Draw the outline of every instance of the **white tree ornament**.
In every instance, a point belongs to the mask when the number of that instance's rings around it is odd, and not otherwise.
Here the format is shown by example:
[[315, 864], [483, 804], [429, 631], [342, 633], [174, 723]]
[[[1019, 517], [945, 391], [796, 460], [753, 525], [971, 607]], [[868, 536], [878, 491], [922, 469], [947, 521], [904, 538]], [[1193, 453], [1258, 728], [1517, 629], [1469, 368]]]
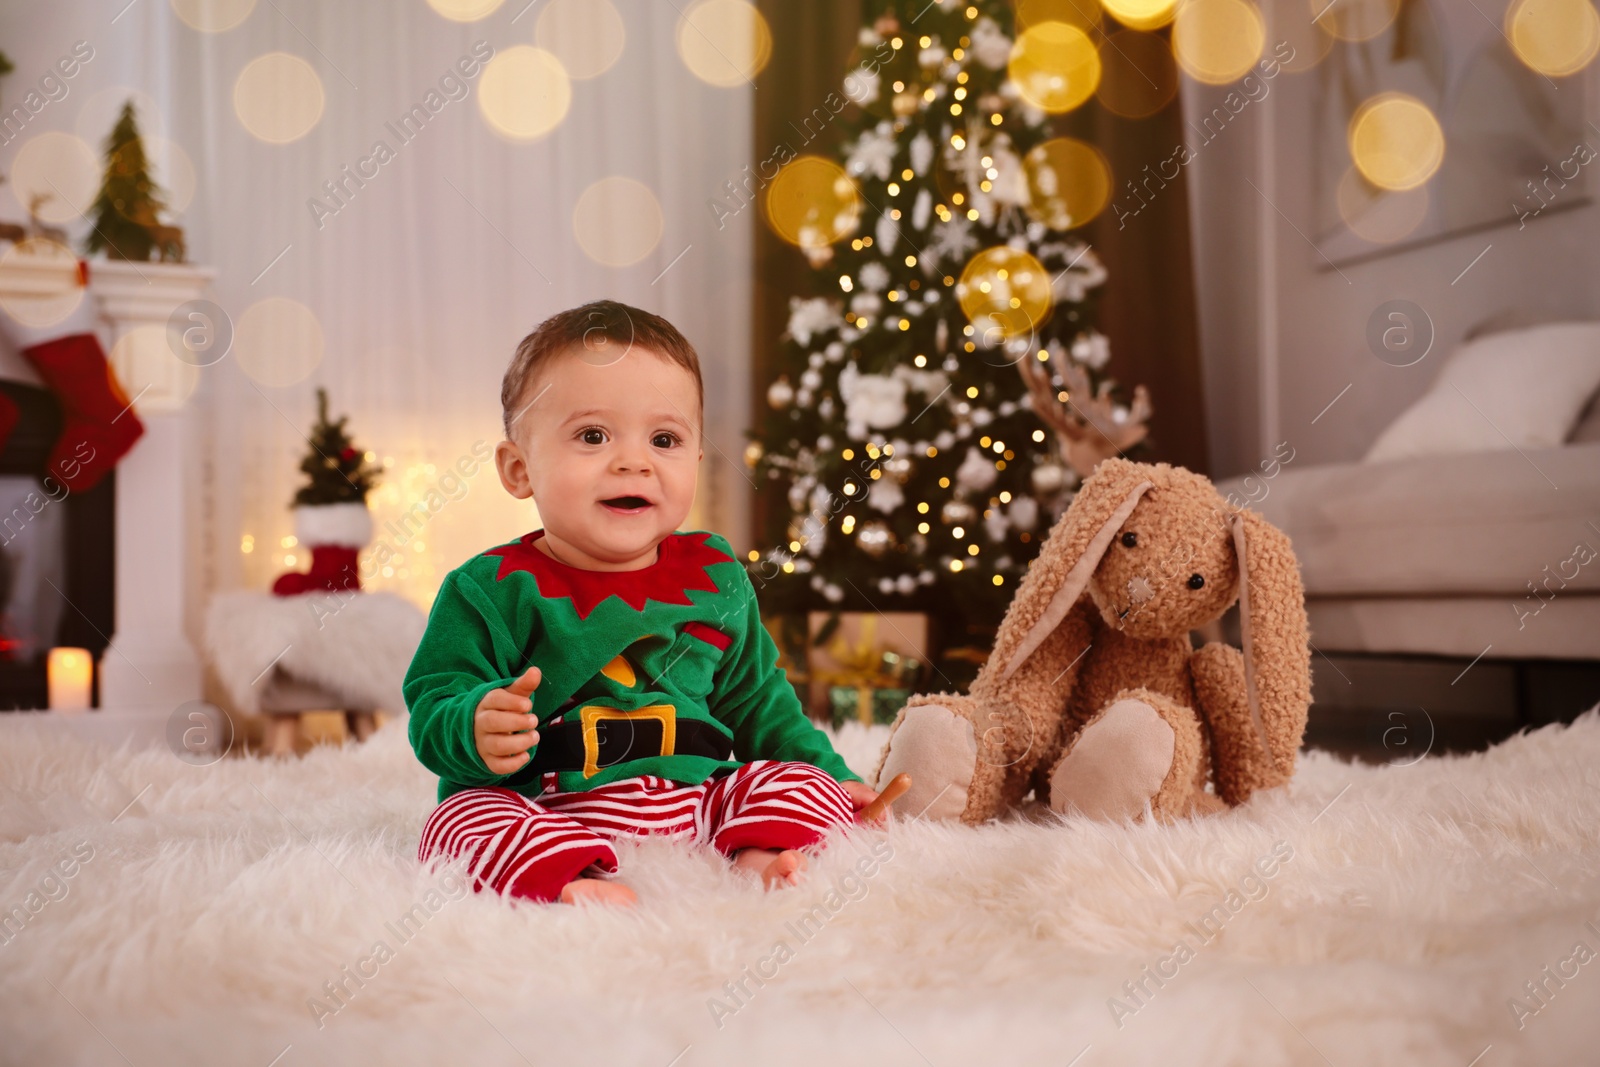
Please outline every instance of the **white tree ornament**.
[[984, 492], [993, 485], [998, 475], [993, 463], [975, 447], [969, 447], [966, 456], [956, 473], [956, 482], [961, 488], [978, 493]]
[[791, 296], [790, 303], [791, 313], [788, 325], [788, 335], [802, 345], [809, 345], [813, 337], [838, 327], [841, 322], [839, 310], [835, 303], [825, 298], [803, 299]]
[[1012, 41], [991, 18], [985, 17], [978, 20], [971, 33], [972, 51], [980, 63], [992, 70], [997, 70], [1005, 66], [1009, 61], [1012, 48]]
[[886, 514], [893, 514], [904, 502], [904, 493], [899, 484], [889, 477], [881, 477], [872, 481], [867, 495], [868, 505]]
[[[1106, 280], [1108, 275], [1102, 263], [1087, 245], [1078, 243], [1061, 248], [1060, 253], [1071, 266], [1061, 271], [1052, 279], [1052, 293], [1057, 301], [1081, 302], [1089, 289], [1096, 287]], [[1042, 252], [1051, 251], [1048, 245]]]
[[881, 249], [881, 254], [887, 256], [892, 254], [898, 235], [898, 229], [893, 219], [887, 214], [883, 214], [878, 218], [875, 230], [875, 237], [878, 245]]
[[873, 374], [862, 375], [852, 363], [846, 365], [839, 375], [839, 390], [845, 405], [845, 416], [850, 437], [859, 440], [865, 439], [869, 428], [885, 429], [897, 426], [907, 417], [905, 401], [906, 383], [898, 378]]
[[867, 263], [860, 268], [858, 275], [861, 287], [869, 293], [881, 293], [887, 288], [891, 279], [889, 269], [880, 261], [874, 260]]
[[846, 159], [846, 169], [853, 175], [859, 176], [870, 174], [881, 180], [888, 180], [896, 148], [891, 125], [883, 123], [871, 130], [864, 131], [850, 151]]
[[998, 508], [991, 508], [988, 512], [984, 520], [985, 531], [990, 541], [996, 543], [1003, 543], [1007, 535], [1009, 524], [1006, 515]]
[[953, 215], [948, 221], [942, 221], [934, 224], [932, 241], [930, 247], [941, 260], [964, 262], [969, 253], [977, 248], [978, 241], [972, 234], [972, 226], [963, 215]]

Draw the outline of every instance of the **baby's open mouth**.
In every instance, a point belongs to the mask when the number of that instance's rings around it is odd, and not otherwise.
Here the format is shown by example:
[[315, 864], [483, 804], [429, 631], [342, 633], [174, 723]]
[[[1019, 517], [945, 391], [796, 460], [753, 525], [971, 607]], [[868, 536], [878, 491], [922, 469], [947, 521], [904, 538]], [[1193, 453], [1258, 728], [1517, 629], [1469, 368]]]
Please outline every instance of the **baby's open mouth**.
[[602, 504], [614, 510], [629, 511], [637, 511], [650, 506], [650, 502], [643, 497], [630, 495], [602, 500]]

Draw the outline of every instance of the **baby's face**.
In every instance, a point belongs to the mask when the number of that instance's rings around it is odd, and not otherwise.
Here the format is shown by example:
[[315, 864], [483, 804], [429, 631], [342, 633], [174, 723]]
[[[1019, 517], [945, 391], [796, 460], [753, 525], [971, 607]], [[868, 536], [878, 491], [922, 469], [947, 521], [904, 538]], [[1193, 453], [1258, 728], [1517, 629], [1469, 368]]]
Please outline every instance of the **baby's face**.
[[634, 345], [623, 357], [607, 363], [578, 348], [555, 359], [530, 382], [510, 439], [499, 446], [496, 459], [504, 486], [517, 498], [534, 498], [546, 531], [546, 541], [558, 560], [589, 569], [633, 570], [655, 562], [657, 545], [683, 523], [693, 502], [701, 450], [697, 389], [691, 372], [650, 350]]

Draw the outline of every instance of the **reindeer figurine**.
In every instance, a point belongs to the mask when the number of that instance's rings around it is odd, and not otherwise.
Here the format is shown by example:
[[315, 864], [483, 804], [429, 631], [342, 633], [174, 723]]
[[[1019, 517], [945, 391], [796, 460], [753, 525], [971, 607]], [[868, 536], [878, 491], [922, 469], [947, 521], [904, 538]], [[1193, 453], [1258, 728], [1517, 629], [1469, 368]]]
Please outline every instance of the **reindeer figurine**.
[[[28, 238], [28, 232], [25, 227], [14, 223], [0, 222], [0, 241], [7, 241], [17, 245], [21, 243]], [[0, 184], [6, 180], [4, 175], [0, 173]]]
[[152, 244], [162, 262], [183, 262], [186, 254], [186, 250], [182, 228], [161, 223], [157, 219], [151, 206], [146, 203], [140, 205], [135, 215], [130, 216], [130, 221], [144, 228], [151, 238]]
[[26, 226], [9, 223], [0, 223], [0, 239], [19, 245], [31, 240], [42, 240], [64, 245], [68, 243], [67, 234], [63, 228], [46, 223], [40, 214], [41, 206], [55, 197], [53, 193], [35, 192], [29, 196], [27, 207], [29, 220]]
[[35, 192], [30, 196], [28, 205], [29, 221], [28, 228], [30, 237], [51, 241], [63, 245], [67, 244], [67, 234], [63, 228], [48, 224], [41, 218], [40, 209], [43, 204], [55, 197], [52, 193]]
[[1065, 399], [1059, 397], [1045, 365], [1030, 359], [1022, 359], [1016, 364], [1031, 397], [1033, 412], [1054, 431], [1062, 457], [1080, 478], [1086, 478], [1103, 459], [1123, 453], [1146, 437], [1151, 407], [1144, 385], [1136, 386], [1132, 404], [1122, 420], [1117, 419], [1107, 382], [1098, 396], [1092, 393], [1086, 373], [1069, 359], [1062, 375]]

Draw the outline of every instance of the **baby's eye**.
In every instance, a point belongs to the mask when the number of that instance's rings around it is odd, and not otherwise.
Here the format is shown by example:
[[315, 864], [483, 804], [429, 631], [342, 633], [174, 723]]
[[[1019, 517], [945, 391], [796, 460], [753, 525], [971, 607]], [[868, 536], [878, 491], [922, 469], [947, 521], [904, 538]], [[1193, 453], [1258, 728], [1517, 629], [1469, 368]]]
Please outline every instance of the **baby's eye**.
[[583, 429], [580, 434], [581, 439], [585, 444], [596, 445], [603, 444], [605, 440], [605, 435], [604, 431], [596, 427]]
[[655, 447], [666, 449], [673, 447], [678, 443], [678, 437], [672, 433], [663, 431], [652, 437], [652, 443]]

